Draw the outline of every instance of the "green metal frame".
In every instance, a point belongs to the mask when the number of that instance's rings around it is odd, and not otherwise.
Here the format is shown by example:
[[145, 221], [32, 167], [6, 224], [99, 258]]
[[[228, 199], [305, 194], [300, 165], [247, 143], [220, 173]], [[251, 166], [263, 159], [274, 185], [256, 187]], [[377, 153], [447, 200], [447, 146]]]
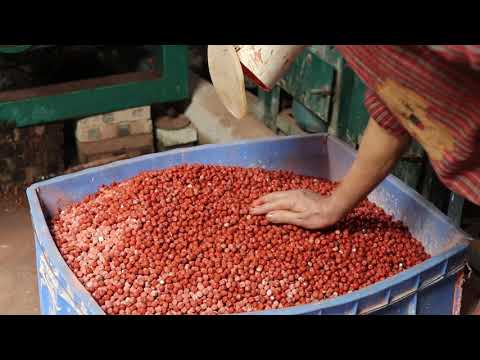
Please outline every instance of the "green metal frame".
[[0, 122], [14, 123], [16, 127], [24, 127], [43, 124], [63, 120], [88, 116], [158, 103], [175, 102], [188, 99], [188, 50], [186, 45], [164, 45], [156, 47], [154, 72], [140, 72], [62, 84], [24, 90], [11, 91], [0, 93]]
[[271, 130], [276, 131], [276, 120], [279, 112], [280, 106], [280, 87], [276, 87], [270, 92], [266, 92], [260, 89], [258, 91], [258, 96], [260, 100], [263, 104], [263, 108], [262, 117], [265, 123]]
[[0, 45], [0, 53], [11, 54], [15, 54], [23, 52], [29, 49], [32, 45]]
[[309, 110], [318, 116], [319, 119], [328, 122], [330, 115], [333, 92], [333, 87], [335, 79], [335, 68], [326, 63], [318, 56], [314, 48], [309, 47], [303, 53], [294, 63], [285, 77], [279, 82], [279, 86], [293, 97], [297, 101], [302, 104]]

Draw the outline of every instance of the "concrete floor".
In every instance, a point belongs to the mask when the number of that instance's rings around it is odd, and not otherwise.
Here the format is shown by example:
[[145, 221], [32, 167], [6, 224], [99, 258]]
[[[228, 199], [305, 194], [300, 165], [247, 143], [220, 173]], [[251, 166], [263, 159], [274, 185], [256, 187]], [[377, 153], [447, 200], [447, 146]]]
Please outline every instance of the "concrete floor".
[[1, 204], [0, 212], [0, 315], [32, 315], [39, 314], [39, 304], [36, 277], [34, 239], [28, 210], [24, 207]]

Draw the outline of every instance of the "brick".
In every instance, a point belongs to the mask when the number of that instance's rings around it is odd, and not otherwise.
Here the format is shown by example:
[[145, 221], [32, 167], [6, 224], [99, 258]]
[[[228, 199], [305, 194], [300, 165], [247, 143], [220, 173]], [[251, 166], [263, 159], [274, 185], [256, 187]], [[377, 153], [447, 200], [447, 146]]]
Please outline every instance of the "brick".
[[151, 134], [128, 136], [129, 137], [116, 138], [97, 142], [85, 143], [77, 143], [78, 152], [80, 163], [84, 164], [93, 161], [100, 160], [106, 157], [128, 154], [134, 152], [139, 152], [142, 154], [152, 153], [154, 149], [153, 135]]
[[15, 156], [16, 152], [16, 149], [14, 144], [4, 143], [2, 144], [0, 144], [0, 157], [3, 158]]
[[2, 183], [13, 183], [10, 185], [24, 185], [25, 180], [28, 182], [35, 181], [37, 177], [46, 176], [53, 173], [57, 173], [56, 169], [63, 172], [64, 164], [64, 144], [63, 123], [59, 123], [41, 126], [17, 129], [9, 127], [0, 127], [4, 130], [0, 134], [0, 177]]
[[172, 130], [156, 129], [156, 136], [159, 149], [172, 148], [189, 144], [195, 144], [198, 140], [198, 133], [196, 128], [192, 124], [185, 128], [178, 130]]
[[42, 176], [42, 169], [35, 167], [34, 167], [31, 166], [24, 169], [24, 177], [26, 182], [28, 183], [32, 183], [38, 178], [41, 176]]
[[125, 110], [113, 113], [95, 116], [77, 121], [76, 132], [76, 136], [77, 142], [83, 143], [90, 142], [94, 142], [104, 140], [108, 140], [119, 137], [123, 137], [131, 135], [140, 135], [152, 132], [152, 124], [150, 107], [143, 107]]
[[12, 174], [5, 172], [0, 172], [0, 184], [7, 184], [13, 182], [13, 178]]

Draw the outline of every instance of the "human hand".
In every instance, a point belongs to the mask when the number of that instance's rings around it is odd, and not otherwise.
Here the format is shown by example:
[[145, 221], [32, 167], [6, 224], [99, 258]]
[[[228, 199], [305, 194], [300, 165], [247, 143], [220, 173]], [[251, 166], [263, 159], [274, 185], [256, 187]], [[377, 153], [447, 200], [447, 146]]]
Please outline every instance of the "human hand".
[[312, 230], [325, 228], [333, 225], [343, 218], [347, 211], [334, 206], [332, 197], [325, 197], [319, 194], [309, 190], [292, 190], [294, 191], [278, 192], [267, 195], [257, 200], [252, 204], [251, 211], [251, 215], [266, 215], [268, 221], [277, 224], [290, 224]]

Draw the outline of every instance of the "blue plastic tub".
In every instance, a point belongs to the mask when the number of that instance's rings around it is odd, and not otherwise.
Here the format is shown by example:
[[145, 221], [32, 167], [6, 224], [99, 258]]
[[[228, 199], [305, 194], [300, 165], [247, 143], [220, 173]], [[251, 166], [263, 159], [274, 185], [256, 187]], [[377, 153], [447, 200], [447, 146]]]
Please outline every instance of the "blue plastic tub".
[[[226, 145], [215, 145], [179, 150], [132, 159], [39, 183], [27, 190], [35, 234], [38, 281], [42, 314], [105, 314], [77, 279], [61, 257], [47, 226], [47, 219], [70, 203], [82, 200], [86, 195], [96, 192], [101, 185], [121, 181], [134, 176], [142, 171], [165, 168], [186, 163], [199, 163], [292, 170], [300, 174], [338, 180], [346, 173], [355, 157], [355, 152], [347, 145], [337, 139], [327, 135], [315, 135], [252, 141]], [[415, 237], [422, 242], [432, 258], [391, 278], [350, 294], [312, 304], [285, 309], [264, 312], [260, 314], [457, 314], [459, 310], [467, 247], [470, 239], [467, 234], [457, 228], [440, 212], [395, 177], [390, 177], [375, 190], [370, 199], [407, 225]]]

